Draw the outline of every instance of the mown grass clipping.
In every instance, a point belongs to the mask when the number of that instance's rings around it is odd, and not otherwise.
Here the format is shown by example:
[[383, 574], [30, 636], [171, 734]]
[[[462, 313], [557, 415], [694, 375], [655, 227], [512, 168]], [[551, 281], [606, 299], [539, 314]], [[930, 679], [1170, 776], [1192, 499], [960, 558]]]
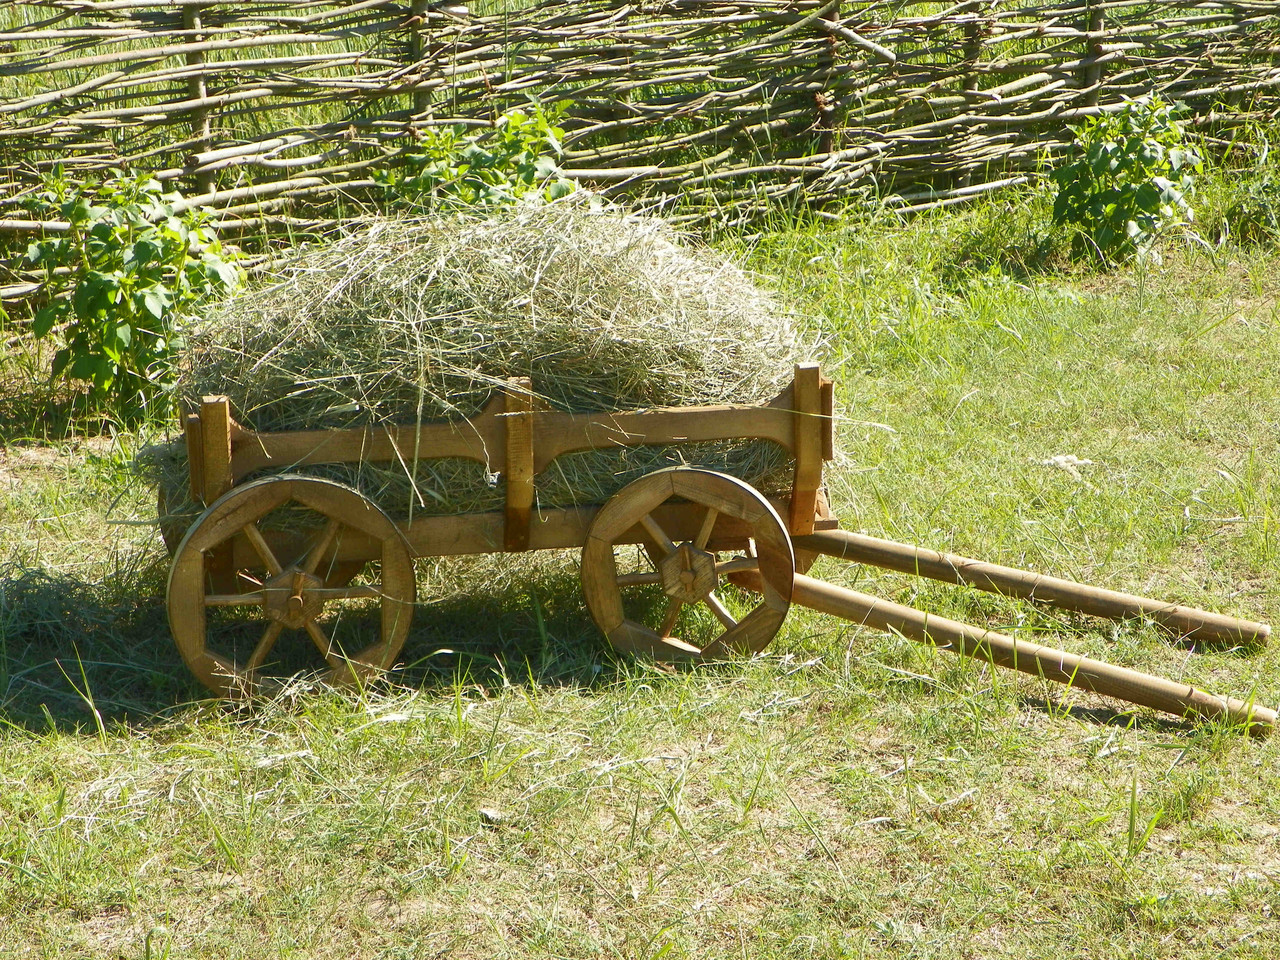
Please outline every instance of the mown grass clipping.
[[[297, 248], [251, 288], [222, 304], [192, 330], [177, 389], [183, 405], [194, 410], [204, 394], [228, 394], [237, 421], [257, 431], [338, 428], [387, 423], [406, 424], [474, 416], [510, 377], [530, 377], [540, 402], [554, 409], [579, 412], [769, 400], [788, 384], [795, 361], [815, 358], [815, 344], [801, 342], [789, 312], [734, 263], [683, 238], [659, 218], [628, 214], [573, 196], [564, 202], [530, 205], [492, 219], [461, 215], [408, 219], [367, 219], [352, 223], [332, 242]], [[600, 502], [630, 480], [660, 466], [686, 462], [726, 471], [765, 489], [785, 487], [786, 454], [771, 443], [733, 442], [596, 451], [562, 457], [537, 479], [538, 503], [544, 507]], [[393, 516], [495, 509], [502, 505], [501, 465], [434, 459], [425, 450], [418, 462], [329, 465], [304, 469], [357, 487]], [[172, 495], [170, 510], [179, 510], [186, 469], [184, 453], [175, 446], [148, 458], [145, 470]]]

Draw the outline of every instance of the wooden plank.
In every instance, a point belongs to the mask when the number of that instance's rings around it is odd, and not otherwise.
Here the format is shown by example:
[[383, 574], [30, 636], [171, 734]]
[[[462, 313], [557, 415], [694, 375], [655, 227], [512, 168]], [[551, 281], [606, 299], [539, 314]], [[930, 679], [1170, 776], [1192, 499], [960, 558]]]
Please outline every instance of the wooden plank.
[[817, 363], [796, 364], [794, 386], [794, 445], [795, 469], [789, 518], [789, 529], [793, 535], [812, 533], [821, 481], [823, 456], [826, 445], [824, 434], [830, 423], [830, 418], [824, 415], [820, 369]]
[[506, 409], [502, 419], [505, 425], [506, 451], [504, 473], [506, 500], [505, 508], [504, 545], [508, 552], [526, 551], [529, 544], [530, 514], [535, 495], [534, 476], [534, 424], [532, 382], [527, 378], [514, 378], [509, 381], [505, 394]]
[[792, 390], [788, 389], [767, 404], [658, 408], [639, 411], [581, 414], [541, 411], [534, 414], [534, 427], [538, 440], [534, 471], [540, 473], [556, 458], [566, 453], [621, 446], [658, 445], [731, 439], [770, 440], [793, 453], [794, 443], [794, 421], [791, 398]]
[[204, 503], [209, 505], [231, 488], [235, 478], [232, 472], [232, 424], [229, 399], [225, 396], [205, 396], [202, 402], [200, 415], [202, 466], [203, 479], [201, 486]]
[[[504, 552], [505, 511], [491, 511], [471, 514], [417, 517], [410, 522], [397, 524], [410, 544], [410, 553], [419, 558]], [[585, 542], [588, 529], [599, 506], [542, 510], [531, 516], [529, 550], [581, 548]], [[668, 503], [653, 509], [652, 516], [675, 540], [694, 540], [698, 535], [707, 509], [700, 504]], [[706, 548], [713, 551], [741, 550], [751, 532], [746, 522], [722, 515]], [[333, 556], [335, 561], [367, 561], [379, 558], [373, 537], [348, 528]], [[306, 541], [306, 536], [267, 529], [262, 533], [277, 555], [296, 556]], [[236, 566], [254, 566], [259, 562], [248, 544], [236, 537]], [[618, 542], [643, 545], [650, 539], [639, 526], [622, 534]], [[786, 516], [790, 502], [784, 497], [769, 500], [781, 516]], [[833, 518], [818, 521], [818, 529], [834, 529], [837, 523]]]
[[189, 414], [184, 419], [184, 432], [187, 452], [190, 494], [193, 502], [203, 502], [204, 465], [201, 422], [199, 414]]
[[501, 419], [505, 400], [500, 396], [492, 399], [481, 413], [469, 419], [409, 425], [333, 430], [289, 431], [262, 433], [244, 430], [237, 434], [234, 458], [234, 477], [238, 479], [263, 468], [283, 468], [320, 463], [381, 462], [411, 462], [416, 458], [461, 458], [487, 464], [504, 462], [507, 430]]

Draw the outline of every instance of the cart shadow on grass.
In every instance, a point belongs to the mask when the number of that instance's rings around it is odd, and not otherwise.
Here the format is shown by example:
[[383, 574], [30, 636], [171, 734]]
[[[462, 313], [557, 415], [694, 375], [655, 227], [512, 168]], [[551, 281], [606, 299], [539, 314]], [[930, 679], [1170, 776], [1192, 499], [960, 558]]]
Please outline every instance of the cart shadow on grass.
[[[131, 727], [156, 724], [193, 702], [206, 700], [210, 694], [190, 676], [170, 637], [164, 601], [167, 558], [152, 555], [97, 582], [40, 569], [15, 567], [0, 571], [0, 722], [38, 732], [94, 729], [100, 720], [108, 731], [116, 723]], [[451, 693], [459, 684], [497, 690], [506, 686], [583, 687], [609, 685], [626, 669], [607, 650], [582, 603], [580, 587], [571, 569], [562, 567], [499, 583], [476, 584], [421, 603], [398, 667], [384, 684], [425, 693]]]
[[[145, 727], [164, 722], [175, 712], [208, 698], [208, 692], [191, 678], [169, 636], [164, 599], [167, 559], [162, 555], [144, 554], [97, 582], [34, 568], [0, 570], [0, 722], [36, 732], [64, 731]], [[515, 577], [494, 580], [492, 567], [454, 571], [446, 595], [421, 601], [397, 670], [373, 689], [451, 696], [460, 685], [497, 693], [509, 687], [593, 689], [609, 687], [635, 669], [634, 663], [617, 657], [603, 641], [583, 603], [579, 581], [570, 563], [532, 565]], [[1186, 735], [1196, 722], [1121, 709], [1065, 703], [1055, 696], [1019, 696], [1020, 707], [1045, 715], [1072, 718], [1084, 725]], [[1098, 627], [1069, 617], [1068, 632], [1087, 632]], [[245, 705], [223, 701], [219, 709], [240, 710]], [[311, 689], [304, 680], [297, 689]]]

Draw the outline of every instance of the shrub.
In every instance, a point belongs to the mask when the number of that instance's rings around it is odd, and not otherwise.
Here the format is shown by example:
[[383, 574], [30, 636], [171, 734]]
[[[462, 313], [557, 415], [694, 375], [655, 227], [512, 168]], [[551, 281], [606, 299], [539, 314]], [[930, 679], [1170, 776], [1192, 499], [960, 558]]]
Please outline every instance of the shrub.
[[182, 319], [201, 302], [236, 289], [242, 276], [202, 211], [174, 212], [181, 195], [168, 192], [150, 174], [126, 175], [118, 172], [102, 182], [72, 182], [59, 167], [44, 178], [43, 188], [26, 206], [39, 217], [57, 216], [69, 224], [68, 232], [30, 244], [26, 259], [46, 274], [41, 288], [46, 304], [35, 313], [31, 330], [39, 338], [58, 331], [63, 341], [52, 362], [52, 374], [86, 382], [92, 408], [122, 420], [134, 420], [171, 387], [173, 361], [180, 347]]
[[496, 209], [512, 206], [520, 197], [539, 190], [546, 199], [559, 199], [576, 189], [573, 182], [561, 176], [556, 158], [560, 155], [563, 129], [556, 125], [569, 101], [562, 101], [548, 107], [532, 101], [529, 110], [513, 109], [500, 116], [493, 127], [476, 132], [464, 125], [428, 130], [418, 140], [417, 149], [404, 155], [404, 169], [395, 168], [377, 171], [373, 175], [391, 206], [416, 212], [462, 207]]
[[1202, 170], [1202, 159], [1195, 147], [1188, 145], [1176, 108], [1153, 96], [1130, 101], [1118, 112], [1096, 116], [1073, 128], [1080, 156], [1051, 174], [1058, 188], [1053, 211], [1054, 224], [1074, 226], [1072, 249], [1075, 256], [1093, 256], [1105, 264], [1116, 264], [1148, 250], [1159, 234], [1170, 227], [1192, 222], [1194, 216], [1189, 201], [1194, 189], [1194, 174]]

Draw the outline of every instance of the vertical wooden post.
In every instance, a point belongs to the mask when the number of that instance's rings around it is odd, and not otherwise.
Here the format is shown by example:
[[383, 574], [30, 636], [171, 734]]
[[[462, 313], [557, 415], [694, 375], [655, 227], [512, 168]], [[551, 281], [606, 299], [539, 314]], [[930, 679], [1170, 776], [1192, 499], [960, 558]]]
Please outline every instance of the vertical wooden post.
[[[428, 15], [432, 0], [411, 0], [410, 37], [410, 51], [413, 62], [419, 70], [429, 50], [430, 38], [430, 22]], [[415, 89], [413, 96], [413, 112], [416, 119], [429, 110], [431, 102], [430, 91]], [[422, 77], [419, 71], [418, 77], [420, 82]]]
[[505, 394], [504, 424], [506, 452], [504, 474], [506, 497], [504, 533], [504, 549], [512, 552], [528, 550], [532, 506], [535, 492], [534, 478], [533, 398], [531, 381], [527, 378], [510, 379]]
[[796, 364], [793, 386], [795, 475], [792, 487], [789, 525], [792, 535], [812, 534], [822, 471], [823, 454], [827, 445], [824, 439], [824, 432], [831, 420], [823, 415], [822, 380], [819, 365], [815, 363]]
[[204, 468], [202, 426], [201, 417], [197, 414], [188, 414], [184, 420], [184, 430], [187, 452], [190, 496], [193, 502], [203, 502]]
[[202, 467], [202, 498], [207, 507], [229, 490], [233, 483], [231, 459], [232, 447], [230, 405], [227, 396], [205, 396], [202, 401], [200, 416]]
[[[820, 136], [819, 152], [829, 155], [835, 148], [835, 125], [837, 98], [834, 90], [820, 90], [815, 95], [816, 118], [815, 126]], [[838, 67], [838, 40], [834, 34], [826, 34], [826, 52], [823, 58], [822, 65], [825, 69], [824, 81], [830, 85], [835, 78]], [[841, 19], [841, 5], [836, 1], [831, 12], [831, 19], [838, 23]]]
[[965, 40], [963, 48], [963, 59], [970, 67], [963, 80], [963, 90], [968, 91], [976, 91], [979, 86], [979, 74], [976, 68], [981, 58], [983, 47], [982, 41], [983, 31], [982, 25], [978, 18], [981, 5], [980, 0], [976, 0], [970, 6], [970, 11], [973, 15], [974, 19], [965, 26]]
[[[212, 128], [209, 107], [199, 106], [191, 109], [192, 137], [199, 145], [197, 152], [206, 152], [212, 149]], [[187, 42], [198, 41], [204, 38], [199, 32], [202, 28], [200, 7], [187, 5], [182, 7], [184, 30], [197, 32]], [[188, 79], [188, 97], [201, 102], [207, 98], [207, 87], [203, 73], [197, 73]], [[211, 172], [197, 173], [197, 188], [202, 193], [212, 192], [214, 185], [214, 176]], [[204, 52], [191, 52], [186, 55], [186, 62], [189, 67], [201, 67], [205, 62]]]
[[[207, 507], [233, 487], [232, 460], [232, 425], [229, 400], [226, 396], [205, 396], [202, 400], [199, 418], [202, 484], [202, 499]], [[233, 543], [229, 540], [208, 552], [205, 558], [205, 574], [229, 592], [234, 581]], [[190, 469], [195, 469], [196, 464], [190, 464]]]
[[1103, 68], [1098, 61], [1103, 51], [1101, 39], [1096, 36], [1104, 28], [1104, 13], [1095, 0], [1086, 0], [1086, 16], [1084, 25], [1086, 32], [1090, 35], [1085, 44], [1086, 54], [1080, 77], [1081, 86], [1085, 91], [1085, 105], [1097, 107], [1100, 97]]

